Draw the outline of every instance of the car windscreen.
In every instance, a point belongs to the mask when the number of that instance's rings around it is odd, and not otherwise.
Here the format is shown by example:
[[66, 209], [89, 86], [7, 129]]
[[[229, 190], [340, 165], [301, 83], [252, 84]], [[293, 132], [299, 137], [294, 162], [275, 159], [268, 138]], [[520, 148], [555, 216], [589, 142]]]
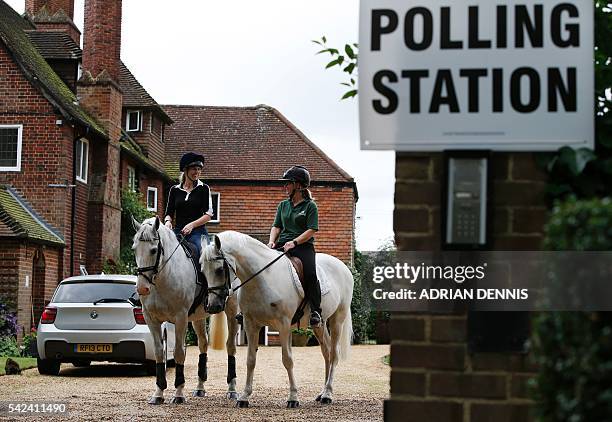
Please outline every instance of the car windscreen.
[[60, 285], [53, 299], [54, 303], [92, 303], [104, 299], [124, 299], [126, 300], [135, 295], [135, 285], [130, 283], [106, 283], [102, 282], [90, 283], [84, 282], [82, 283], [73, 283]]

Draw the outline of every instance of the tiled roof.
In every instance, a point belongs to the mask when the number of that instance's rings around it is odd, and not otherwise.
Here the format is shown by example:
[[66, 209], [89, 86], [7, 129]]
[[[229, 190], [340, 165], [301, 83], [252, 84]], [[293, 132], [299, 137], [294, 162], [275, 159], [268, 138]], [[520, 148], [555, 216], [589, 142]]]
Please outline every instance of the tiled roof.
[[6, 3], [0, 0], [0, 39], [10, 51], [26, 77], [32, 84], [38, 88], [48, 101], [58, 108], [65, 118], [74, 120], [90, 128], [100, 136], [107, 137], [105, 130], [78, 105], [76, 96], [52, 69], [27, 36], [25, 31], [32, 28], [30, 23], [23, 18]]
[[39, 216], [36, 213], [14, 190], [9, 187], [0, 185], [0, 237], [6, 237], [27, 238], [32, 240], [61, 246], [65, 245], [63, 239]]
[[170, 118], [160, 106], [150, 95], [134, 76], [123, 62], [120, 62], [120, 69], [119, 84], [123, 92], [123, 108], [148, 108], [157, 111], [165, 122], [169, 124], [173, 122]]
[[280, 113], [270, 106], [262, 105], [251, 107], [228, 107], [164, 105], [165, 110], [175, 123], [167, 128], [165, 134], [166, 156], [166, 172], [176, 179], [179, 173], [178, 164], [181, 155], [189, 150], [202, 153], [206, 159], [203, 177], [207, 179], [225, 179], [259, 181], [270, 181], [279, 179], [285, 170], [292, 165], [303, 165], [309, 170], [314, 182], [338, 182], [353, 183], [353, 178], [344, 171]]
[[82, 56], [82, 51], [72, 38], [65, 32], [61, 31], [57, 32], [45, 31], [27, 31], [26, 34], [30, 40], [45, 59], [55, 59], [80, 60]]

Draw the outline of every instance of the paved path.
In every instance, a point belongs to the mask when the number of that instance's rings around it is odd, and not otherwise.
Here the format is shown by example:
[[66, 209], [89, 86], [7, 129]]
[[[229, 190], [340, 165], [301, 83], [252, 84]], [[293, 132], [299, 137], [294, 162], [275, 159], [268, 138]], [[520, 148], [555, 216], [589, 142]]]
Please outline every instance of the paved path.
[[[288, 392], [287, 375], [281, 361], [280, 347], [259, 347], [253, 394], [248, 409], [235, 409], [234, 403], [225, 399], [226, 358], [225, 352], [209, 351], [209, 372], [206, 398], [189, 398], [185, 405], [150, 406], [145, 402], [154, 390], [155, 377], [147, 377], [140, 366], [97, 363], [88, 368], [75, 368], [68, 364], [63, 365], [59, 377], [40, 376], [36, 369], [25, 371], [23, 376], [0, 376], [0, 401], [42, 400], [67, 402], [72, 420], [147, 420], [254, 421], [349, 421], [382, 420], [383, 401], [389, 393], [389, 367], [382, 363], [383, 356], [389, 353], [389, 346], [353, 346], [350, 360], [340, 363], [334, 387], [334, 404], [323, 407], [313, 400], [323, 386], [324, 363], [318, 347], [293, 348], [293, 352], [301, 406], [297, 409], [285, 409]], [[185, 374], [189, 393], [196, 386], [198, 347], [188, 347]], [[239, 347], [237, 354], [238, 390], [243, 389], [246, 372], [246, 347]], [[174, 369], [168, 370], [168, 386], [174, 386]], [[168, 403], [174, 390], [170, 387], [165, 393]], [[44, 417], [46, 421], [55, 418]]]

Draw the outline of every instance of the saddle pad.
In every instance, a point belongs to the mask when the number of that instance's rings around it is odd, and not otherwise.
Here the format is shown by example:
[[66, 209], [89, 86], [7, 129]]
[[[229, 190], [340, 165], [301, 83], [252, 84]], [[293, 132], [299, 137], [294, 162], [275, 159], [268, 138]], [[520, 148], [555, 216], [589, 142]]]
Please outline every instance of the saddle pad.
[[[330, 290], [330, 283], [331, 281], [324, 270], [317, 264], [317, 277], [319, 281], [321, 292], [321, 296], [326, 295]], [[293, 283], [299, 296], [302, 298], [304, 297], [304, 291], [296, 271], [289, 259], [284, 260], [289, 267], [291, 272], [292, 276]]]

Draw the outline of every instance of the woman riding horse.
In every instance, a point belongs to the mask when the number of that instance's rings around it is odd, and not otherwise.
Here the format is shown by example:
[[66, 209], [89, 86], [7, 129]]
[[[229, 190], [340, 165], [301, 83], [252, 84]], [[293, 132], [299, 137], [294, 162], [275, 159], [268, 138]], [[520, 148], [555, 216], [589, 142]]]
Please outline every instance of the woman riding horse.
[[170, 188], [164, 221], [166, 227], [173, 229], [173, 220], [175, 234], [181, 234], [196, 248], [198, 260], [201, 253], [201, 241], [203, 236], [209, 240], [205, 224], [211, 220], [213, 215], [212, 200], [209, 187], [199, 180], [204, 164], [204, 156], [189, 151], [181, 157], [179, 168], [181, 172], [180, 183]]
[[321, 325], [321, 292], [316, 270], [314, 239], [314, 235], [318, 228], [318, 209], [308, 188], [310, 184], [310, 174], [303, 166], [293, 166], [284, 173], [281, 180], [285, 181], [285, 188], [288, 198], [278, 204], [275, 220], [270, 233], [268, 247], [275, 249], [280, 249], [292, 256], [299, 258], [302, 262], [304, 275], [304, 289], [306, 298], [310, 305], [311, 310], [310, 321], [310, 326], [315, 327]]

